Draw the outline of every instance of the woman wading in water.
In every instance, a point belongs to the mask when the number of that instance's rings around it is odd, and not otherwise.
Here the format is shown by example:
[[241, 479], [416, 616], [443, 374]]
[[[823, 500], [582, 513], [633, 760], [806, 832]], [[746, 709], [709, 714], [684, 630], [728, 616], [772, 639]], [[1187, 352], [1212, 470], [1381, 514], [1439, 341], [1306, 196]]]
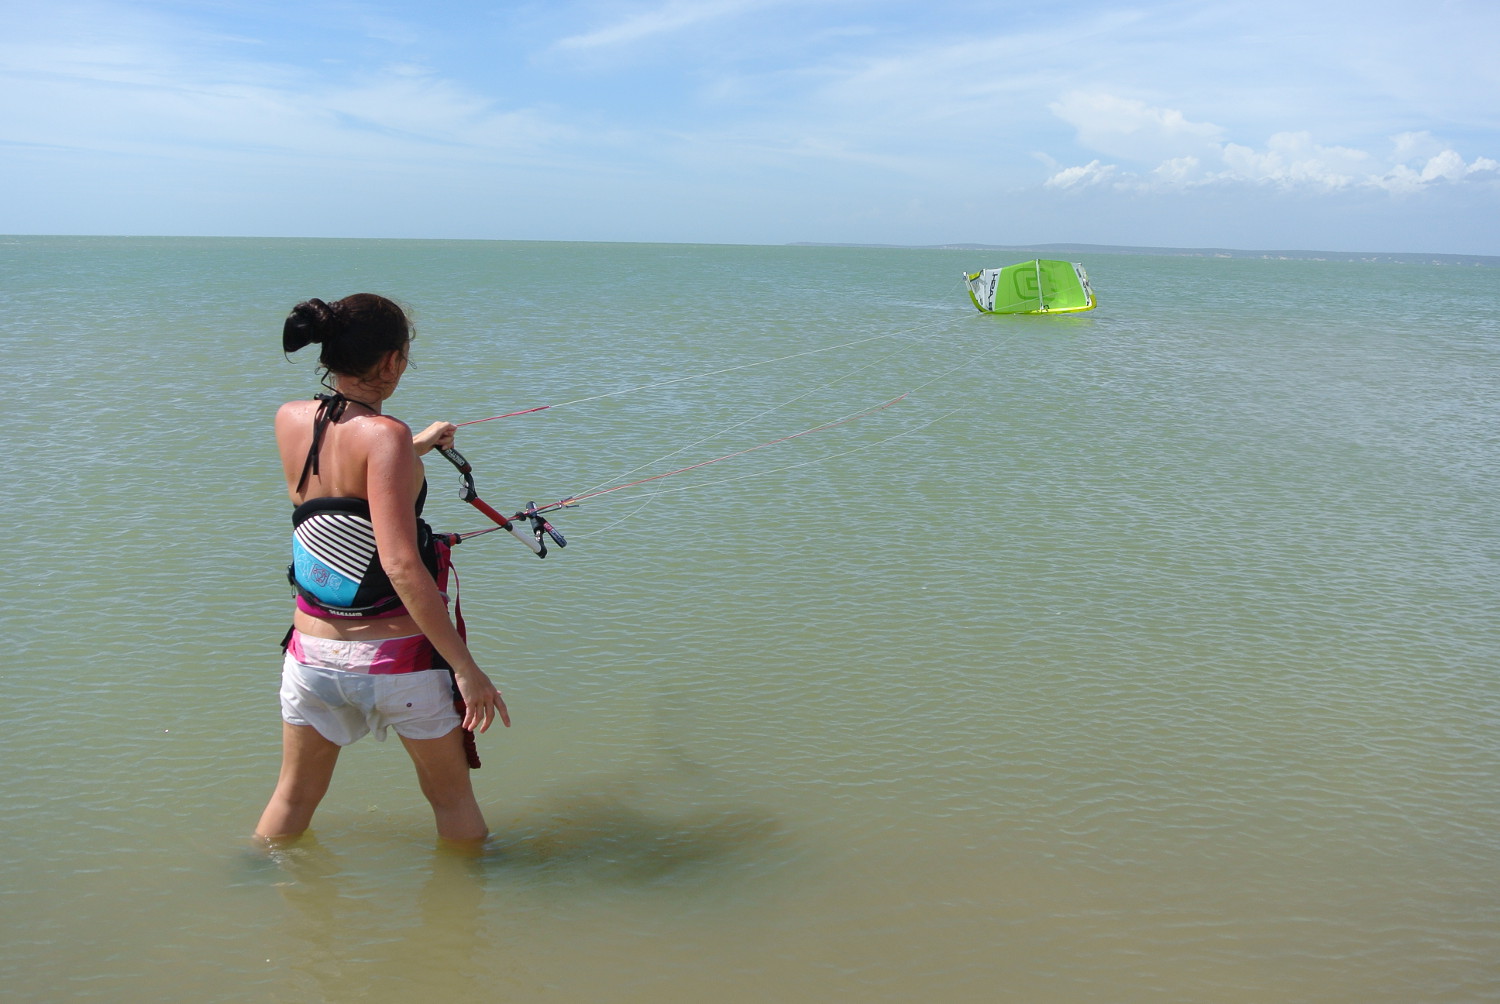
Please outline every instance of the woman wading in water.
[[439, 837], [456, 842], [482, 842], [488, 831], [469, 779], [473, 731], [485, 732], [496, 717], [509, 727], [509, 713], [499, 691], [476, 663], [446, 609], [447, 550], [420, 519], [427, 489], [420, 455], [452, 444], [456, 426], [440, 421], [414, 435], [404, 423], [381, 412], [407, 367], [411, 328], [400, 306], [374, 294], [357, 294], [330, 304], [315, 299], [296, 305], [283, 326], [283, 348], [288, 354], [316, 342], [330, 394], [282, 405], [275, 418], [275, 434], [294, 511], [292, 579], [298, 593], [293, 628], [287, 640], [282, 682], [283, 758], [277, 786], [255, 830], [259, 838], [282, 839], [302, 834], [327, 790], [341, 749], [373, 730], [378, 741], [393, 727], [413, 760], [422, 792], [432, 805]]

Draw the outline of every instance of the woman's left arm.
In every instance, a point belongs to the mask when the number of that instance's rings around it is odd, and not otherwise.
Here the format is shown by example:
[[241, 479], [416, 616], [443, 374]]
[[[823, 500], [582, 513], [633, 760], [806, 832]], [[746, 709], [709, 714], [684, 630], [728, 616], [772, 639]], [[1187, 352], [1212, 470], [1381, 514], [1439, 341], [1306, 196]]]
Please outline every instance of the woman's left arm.
[[467, 708], [463, 726], [482, 733], [496, 716], [509, 727], [509, 713], [500, 691], [479, 667], [448, 614], [447, 607], [418, 550], [414, 485], [418, 464], [406, 437], [410, 433], [394, 419], [383, 419], [364, 426], [367, 455], [367, 491], [373, 528], [382, 566], [411, 619], [450, 665]]

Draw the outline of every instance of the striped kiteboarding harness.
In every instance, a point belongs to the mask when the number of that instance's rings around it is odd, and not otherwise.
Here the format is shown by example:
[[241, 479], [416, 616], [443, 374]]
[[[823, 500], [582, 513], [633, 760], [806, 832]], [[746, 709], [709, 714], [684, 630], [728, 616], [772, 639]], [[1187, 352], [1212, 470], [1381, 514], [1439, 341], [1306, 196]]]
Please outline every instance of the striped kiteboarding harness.
[[[405, 610], [380, 562], [367, 499], [348, 497], [323, 497], [306, 500], [293, 511], [293, 562], [287, 573], [298, 594], [299, 606], [316, 617], [361, 618], [397, 615]], [[426, 522], [418, 519], [418, 548], [429, 571], [438, 579], [441, 567], [437, 544]], [[416, 506], [420, 513], [425, 496], [425, 484]]]

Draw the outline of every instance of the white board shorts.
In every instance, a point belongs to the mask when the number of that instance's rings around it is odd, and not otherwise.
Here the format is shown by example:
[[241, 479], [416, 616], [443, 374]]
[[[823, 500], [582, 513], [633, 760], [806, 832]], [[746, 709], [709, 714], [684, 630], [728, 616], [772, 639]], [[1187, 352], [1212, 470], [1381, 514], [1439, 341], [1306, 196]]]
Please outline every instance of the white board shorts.
[[283, 721], [293, 725], [311, 725], [325, 738], [340, 746], [348, 746], [370, 732], [378, 742], [385, 740], [387, 729], [393, 727], [402, 738], [419, 740], [440, 738], [461, 725], [462, 719], [455, 709], [451, 673], [445, 669], [374, 675], [303, 664], [288, 654], [284, 660], [280, 696]]

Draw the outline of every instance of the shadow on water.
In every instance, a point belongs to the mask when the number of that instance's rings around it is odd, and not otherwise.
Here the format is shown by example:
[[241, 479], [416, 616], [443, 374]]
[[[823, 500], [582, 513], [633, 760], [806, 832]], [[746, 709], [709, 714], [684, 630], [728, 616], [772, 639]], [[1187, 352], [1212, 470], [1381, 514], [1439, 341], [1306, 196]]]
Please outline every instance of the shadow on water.
[[775, 818], [766, 812], [720, 804], [666, 805], [636, 782], [616, 779], [550, 798], [521, 817], [498, 826], [491, 836], [483, 858], [488, 868], [625, 883], [657, 883], [703, 867], [753, 867], [786, 836]]

